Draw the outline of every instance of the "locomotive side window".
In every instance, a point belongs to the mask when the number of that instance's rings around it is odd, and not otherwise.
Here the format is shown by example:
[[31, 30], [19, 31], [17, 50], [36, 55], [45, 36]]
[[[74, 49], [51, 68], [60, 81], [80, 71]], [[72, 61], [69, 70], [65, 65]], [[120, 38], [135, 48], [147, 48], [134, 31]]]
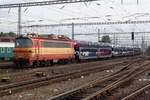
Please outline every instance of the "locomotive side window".
[[69, 48], [71, 46], [67, 43], [54, 43], [57, 48]]
[[1, 53], [4, 53], [4, 48], [2, 47], [1, 49]]
[[42, 46], [45, 47], [60, 48], [70, 48], [70, 44], [66, 43], [62, 43], [50, 42], [44, 42], [46, 41], [42, 42]]
[[32, 47], [32, 43], [31, 39], [23, 38], [19, 38], [21, 39], [16, 39], [15, 46], [16, 47], [23, 48], [26, 47], [24, 48], [28, 48]]
[[7, 53], [10, 53], [11, 52], [11, 48], [7, 48]]

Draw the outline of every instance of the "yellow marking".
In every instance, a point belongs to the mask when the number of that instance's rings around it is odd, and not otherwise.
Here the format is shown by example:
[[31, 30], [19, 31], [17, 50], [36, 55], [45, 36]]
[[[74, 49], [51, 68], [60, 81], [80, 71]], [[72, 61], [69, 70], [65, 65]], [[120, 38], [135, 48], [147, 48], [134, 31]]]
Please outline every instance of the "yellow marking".
[[28, 58], [33, 57], [37, 54], [41, 55], [52, 54], [69, 54], [74, 55], [74, 51], [75, 52], [73, 48], [38, 48], [40, 49], [36, 48], [15, 48], [14, 53], [15, 53], [15, 57], [20, 58], [18, 57], [22, 58], [25, 57], [23, 58]]
[[74, 49], [72, 48], [41, 48], [40, 50], [40, 54], [74, 54]]

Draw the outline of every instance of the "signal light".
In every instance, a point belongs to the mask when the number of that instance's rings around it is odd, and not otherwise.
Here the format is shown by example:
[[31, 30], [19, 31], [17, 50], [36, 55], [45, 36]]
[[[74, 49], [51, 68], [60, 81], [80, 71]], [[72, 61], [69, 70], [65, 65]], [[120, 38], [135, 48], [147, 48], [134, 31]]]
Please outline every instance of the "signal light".
[[134, 32], [131, 32], [131, 40], [134, 40]]

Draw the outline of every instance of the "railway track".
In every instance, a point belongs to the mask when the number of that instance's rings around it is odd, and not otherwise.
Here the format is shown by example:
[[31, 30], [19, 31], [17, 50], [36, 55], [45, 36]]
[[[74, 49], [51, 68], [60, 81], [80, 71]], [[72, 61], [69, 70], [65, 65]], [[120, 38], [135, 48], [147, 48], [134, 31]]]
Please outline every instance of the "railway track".
[[[29, 68], [19, 69], [15, 69], [11, 67], [12, 68], [3, 69], [2, 70], [0, 66], [0, 79], [7, 77], [8, 78], [12, 81], [9, 82], [15, 81], [13, 82], [20, 81], [23, 79], [24, 80], [25, 78], [28, 79], [28, 77], [32, 76], [36, 73], [38, 72], [42, 72], [46, 74], [47, 75], [52, 75], [64, 73], [74, 70], [76, 70], [92, 67], [97, 65], [101, 65], [102, 66], [106, 64], [111, 64], [124, 61], [125, 63], [131, 60], [131, 59], [142, 58], [138, 56], [136, 57], [132, 57], [118, 58], [114, 59], [106, 60], [91, 62], [87, 62], [75, 64], [60, 65], [56, 65], [52, 67], [48, 67], [34, 68]], [[87, 67], [82, 67], [85, 66]], [[1, 81], [0, 84], [1, 86]]]
[[[82, 63], [81, 65], [77, 66], [79, 65], [75, 66], [71, 66], [66, 68], [62, 67], [64, 68], [42, 68], [44, 69], [40, 68], [39, 70], [33, 70], [28, 72], [28, 70], [24, 71], [25, 72], [20, 72], [11, 74], [10, 72], [10, 74], [2, 75], [1, 74], [0, 78], [7, 77], [11, 78], [10, 79], [10, 82], [9, 83], [16, 82], [24, 80], [28, 80], [30, 76], [30, 78], [35, 78], [35, 74], [38, 72], [42, 72], [43, 73], [47, 76], [52, 76], [60, 74], [63, 74], [67, 72], [69, 73], [73, 71], [80, 71], [82, 66], [81, 67]], [[109, 63], [101, 65], [101, 66], [97, 64], [93, 65], [94, 66], [89, 65], [84, 68], [81, 69], [83, 70], [90, 69], [92, 70], [97, 69], [101, 69], [99, 68], [103, 69], [103, 66], [105, 70], [106, 68], [104, 67], [108, 66], [113, 67], [113, 65], [124, 64], [126, 63], [123, 61], [121, 62], [117, 62]], [[0, 82], [0, 86], [2, 84], [8, 84], [6, 83], [4, 83]], [[84, 64], [83, 65], [84, 67]]]
[[129, 95], [121, 99], [122, 100], [132, 100], [140, 94], [146, 90], [150, 88], [150, 84], [146, 85], [143, 87], [135, 91]]
[[[141, 58], [141, 56], [137, 56], [133, 57], [122, 57], [118, 58], [106, 59], [104, 61], [104, 59], [93, 61], [83, 62], [77, 63], [65, 64], [65, 66], [72, 66], [81, 64], [92, 63], [98, 62], [103, 63], [108, 63], [112, 62], [121, 61], [126, 60], [124, 61], [131, 59]], [[13, 62], [6, 62], [8, 63], [4, 62], [0, 62], [0, 70], [1, 70], [5, 69], [3, 70], [7, 69], [9, 73], [9, 70], [15, 69], [15, 70], [19, 70], [21, 69], [16, 69], [15, 65], [14, 66]], [[20, 68], [24, 70], [25, 69], [30, 69], [28, 70], [35, 69], [33, 70], [37, 69], [35, 70], [40, 70], [44, 68], [42, 67], [35, 68], [29, 67], [25, 68]], [[51, 68], [56, 67], [60, 67], [58, 66], [62, 67], [63, 65], [54, 64], [56, 65], [52, 66], [51, 67]], [[45, 66], [48, 67], [50, 66]]]
[[[41, 72], [45, 73], [45, 75], [53, 76], [54, 75], [61, 74], [75, 70], [85, 69], [92, 68], [96, 66], [102, 67], [104, 66], [108, 66], [116, 64], [117, 64], [121, 63], [120, 64], [124, 62], [125, 63], [129, 63], [127, 62], [131, 60], [127, 59], [120, 59], [118, 60], [112, 60], [112, 62], [108, 61], [100, 62], [96, 61], [98, 62], [93, 62], [87, 63], [77, 64], [65, 65], [61, 66], [49, 67], [40, 68], [32, 69], [23, 69], [23, 72], [22, 70], [18, 70], [20, 71], [18, 72], [11, 73], [11, 72], [4, 74], [0, 75], [0, 79], [4, 77], [6, 77], [10, 78], [10, 82], [12, 83], [13, 82], [21, 81], [26, 79], [27, 80], [30, 78], [28, 77], [35, 78], [33, 77], [37, 72]], [[3, 83], [0, 82], [0, 85], [3, 84]], [[82, 66], [87, 66], [85, 67]], [[4, 83], [4, 85], [5, 84], [7, 83]], [[4, 73], [3, 71], [2, 73]]]
[[14, 66], [13, 62], [9, 61], [7, 62], [0, 62], [0, 69], [4, 69], [11, 68], [11, 66]]
[[125, 69], [130, 65], [128, 65], [124, 68], [115, 73], [114, 73], [111, 75], [107, 76], [102, 79], [101, 78], [93, 81], [89, 83], [85, 84], [82, 86], [76, 88], [67, 92], [57, 95], [46, 100], [98, 100], [104, 96], [111, 93], [110, 92], [110, 91], [118, 87], [122, 84], [130, 80], [135, 76], [141, 73], [146, 70], [148, 69], [142, 70], [141, 70], [143, 66], [146, 66], [150, 64], [150, 63], [146, 63], [142, 65], [137, 67], [137, 68], [130, 69], [130, 68], [126, 70]]
[[37, 87], [43, 85], [45, 85], [51, 83], [60, 81], [65, 80], [72, 78], [79, 77], [83, 75], [87, 75], [91, 73], [95, 73], [96, 72], [105, 70], [105, 69], [113, 68], [114, 64], [113, 66], [111, 66], [108, 68], [105, 65], [103, 68], [97, 67], [98, 68], [93, 68], [82, 70], [73, 71], [65, 74], [60, 74], [53, 76], [39, 77], [39, 78], [27, 80], [19, 82], [16, 82], [9, 84], [0, 85], [0, 96], [7, 95], [5, 94], [10, 94], [16, 92], [21, 89], [23, 89], [27, 87]]
[[[45, 76], [32, 79], [22, 81], [18, 82], [11, 83], [7, 84], [0, 85], [0, 96], [8, 95], [14, 93], [15, 93], [24, 89], [29, 88], [33, 88], [49, 84], [55, 82], [57, 82], [71, 78], [81, 77], [79, 76], [84, 75], [88, 75], [88, 74], [97, 72], [102, 71], [104, 70], [113, 68], [116, 64], [120, 64], [125, 62], [120, 62], [118, 63], [117, 63], [113, 65], [109, 65], [109, 64], [102, 67], [99, 66], [86, 69], [82, 70], [78, 70], [63, 74], [60, 74], [52, 76]], [[136, 61], [138, 61], [137, 59]]]

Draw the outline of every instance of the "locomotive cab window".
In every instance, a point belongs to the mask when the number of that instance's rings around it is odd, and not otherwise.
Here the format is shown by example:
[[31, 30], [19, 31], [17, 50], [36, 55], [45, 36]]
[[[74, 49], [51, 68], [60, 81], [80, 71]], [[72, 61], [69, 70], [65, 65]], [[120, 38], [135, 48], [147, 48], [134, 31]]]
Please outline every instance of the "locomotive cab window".
[[24, 48], [28, 48], [32, 47], [32, 40], [27, 38], [19, 38], [21, 39], [16, 39], [15, 46], [16, 47], [23, 48], [26, 47]]

